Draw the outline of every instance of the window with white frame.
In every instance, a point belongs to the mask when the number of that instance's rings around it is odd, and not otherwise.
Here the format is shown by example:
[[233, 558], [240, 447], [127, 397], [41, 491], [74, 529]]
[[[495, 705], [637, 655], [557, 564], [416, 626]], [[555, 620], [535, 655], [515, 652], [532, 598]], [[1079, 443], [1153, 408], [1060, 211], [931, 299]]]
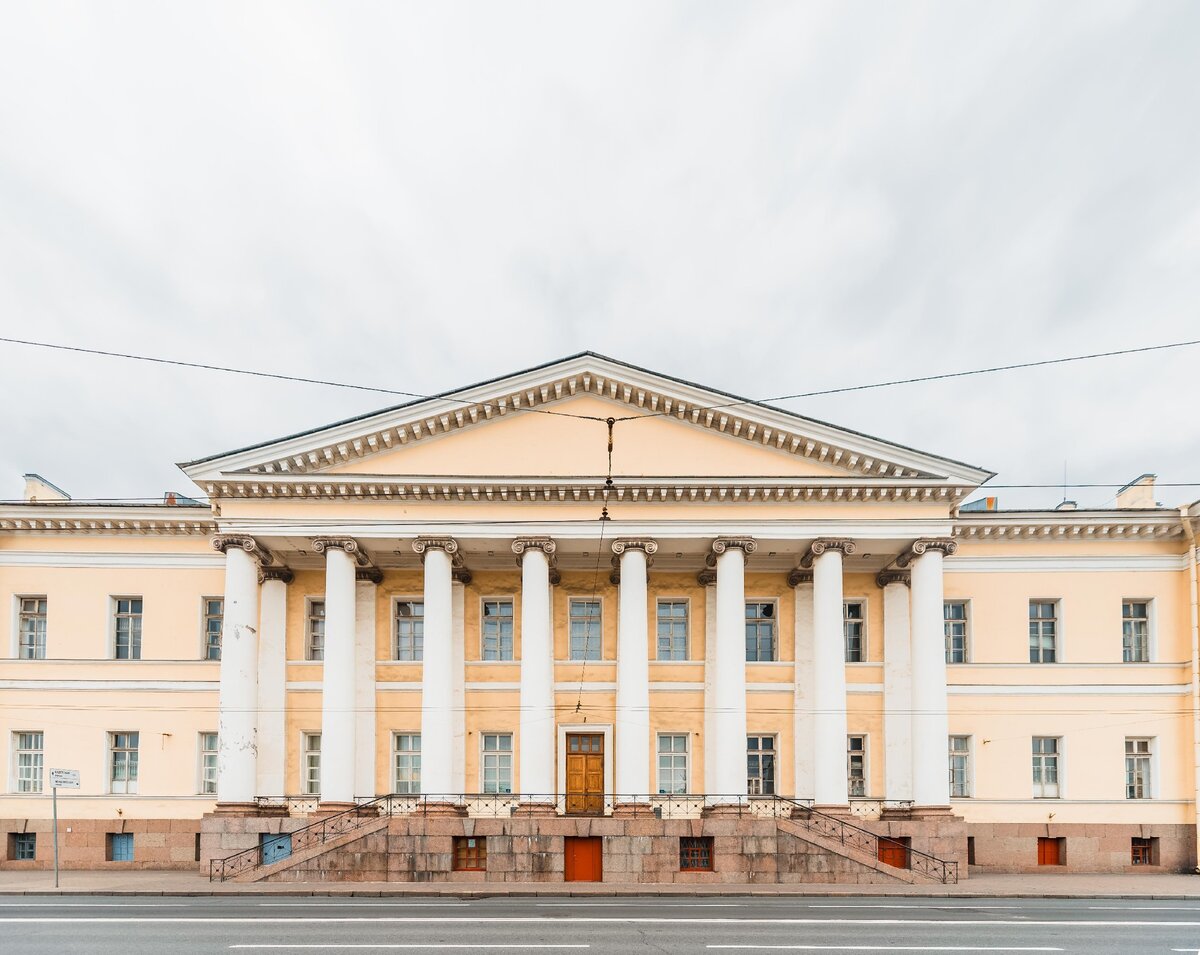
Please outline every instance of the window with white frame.
[[753, 735], [747, 737], [747, 794], [752, 795], [775, 795], [776, 749], [776, 737], [772, 735]]
[[398, 661], [419, 662], [423, 660], [423, 644], [424, 602], [419, 600], [398, 600], [395, 604], [394, 645], [394, 659]]
[[688, 602], [684, 600], [658, 600], [657, 605], [657, 660], [662, 661], [679, 661], [687, 659], [688, 616]]
[[218, 737], [217, 732], [203, 732], [199, 734], [200, 758], [200, 793], [208, 795], [217, 793]]
[[321, 791], [321, 733], [304, 733], [303, 738], [303, 749], [302, 784], [304, 795], [319, 795]]
[[746, 661], [751, 662], [767, 662], [776, 660], [776, 604], [772, 601], [748, 601], [745, 605], [745, 621]]
[[688, 792], [688, 734], [658, 734], [657, 739], [657, 789], [659, 794], [678, 794]]
[[513, 756], [512, 733], [484, 733], [482, 739], [482, 792], [489, 794], [508, 794], [512, 792], [513, 778]]
[[143, 601], [141, 597], [117, 597], [113, 599], [114, 617], [114, 659], [137, 660], [141, 658], [142, 620]]
[[325, 601], [321, 599], [309, 599], [307, 606], [306, 645], [306, 659], [316, 661], [323, 661], [325, 641]]
[[1034, 663], [1056, 663], [1058, 630], [1058, 602], [1053, 600], [1031, 600], [1029, 604], [1029, 662]]
[[950, 792], [951, 797], [962, 798], [970, 797], [971, 769], [970, 765], [971, 753], [970, 736], [949, 736], [949, 770]]
[[967, 643], [967, 633], [969, 614], [967, 601], [944, 601], [945, 661], [949, 664], [960, 664], [968, 662]]
[[866, 737], [862, 735], [847, 735], [847, 792], [850, 797], [865, 797], [867, 784], [866, 775]]
[[863, 601], [854, 600], [843, 602], [843, 624], [846, 662], [864, 662], [866, 658], [865, 625], [865, 605]]
[[570, 599], [569, 604], [569, 659], [577, 661], [599, 661], [602, 656], [601, 606], [600, 600], [584, 599]]
[[1034, 798], [1060, 798], [1060, 739], [1056, 737], [1032, 737], [1032, 777]]
[[18, 643], [18, 659], [45, 659], [46, 651], [47, 618], [48, 600], [45, 596], [25, 596], [19, 598]]
[[514, 657], [514, 620], [512, 600], [485, 600], [482, 607], [481, 648], [481, 656], [484, 661], [512, 661]]
[[421, 790], [421, 733], [395, 733], [394, 738], [394, 792], [398, 794], [419, 794]]
[[1152, 799], [1152, 740], [1148, 738], [1126, 738], [1125, 746], [1126, 799]]
[[1149, 601], [1125, 600], [1122, 603], [1122, 644], [1123, 662], [1149, 662], [1150, 654]]
[[204, 637], [204, 660], [221, 660], [221, 646], [223, 627], [223, 598], [207, 597], [203, 599], [204, 611], [203, 623]]
[[44, 734], [40, 731], [18, 731], [13, 734], [15, 791], [19, 793], [39, 793], [43, 792]]
[[138, 758], [139, 732], [111, 732], [109, 736], [110, 751], [109, 756], [109, 792], [116, 794], [136, 794], [138, 790]]

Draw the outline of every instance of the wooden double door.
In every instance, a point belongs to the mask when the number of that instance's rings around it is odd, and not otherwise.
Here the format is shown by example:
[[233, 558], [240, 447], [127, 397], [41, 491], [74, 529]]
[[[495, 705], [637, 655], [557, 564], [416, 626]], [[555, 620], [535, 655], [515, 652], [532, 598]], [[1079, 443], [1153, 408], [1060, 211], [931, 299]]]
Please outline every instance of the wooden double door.
[[605, 772], [604, 735], [600, 733], [569, 733], [566, 738], [566, 810], [568, 814], [601, 815], [604, 811]]

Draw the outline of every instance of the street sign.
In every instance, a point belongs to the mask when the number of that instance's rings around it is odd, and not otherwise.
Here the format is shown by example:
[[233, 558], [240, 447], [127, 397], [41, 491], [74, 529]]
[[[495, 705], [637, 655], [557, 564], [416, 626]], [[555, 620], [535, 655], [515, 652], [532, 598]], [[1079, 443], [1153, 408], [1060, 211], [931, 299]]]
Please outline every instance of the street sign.
[[52, 789], [61, 788], [80, 789], [80, 771], [69, 769], [52, 769], [49, 770], [50, 776], [50, 784]]

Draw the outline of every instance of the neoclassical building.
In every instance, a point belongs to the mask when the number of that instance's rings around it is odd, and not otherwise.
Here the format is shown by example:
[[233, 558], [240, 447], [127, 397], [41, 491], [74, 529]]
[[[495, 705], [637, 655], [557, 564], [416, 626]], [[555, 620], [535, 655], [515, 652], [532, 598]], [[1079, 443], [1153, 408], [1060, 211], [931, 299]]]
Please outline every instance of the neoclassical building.
[[[0, 505], [0, 592], [10, 605], [0, 665], [0, 721], [9, 769], [0, 807], [9, 867], [51, 864], [49, 769], [79, 769], [81, 789], [59, 792], [63, 865], [206, 866], [241, 851], [255, 878], [362, 877], [345, 849], [372, 846], [374, 878], [843, 879], [913, 878], [938, 861], [1011, 870], [1056, 865], [1081, 870], [1192, 869], [1196, 864], [1198, 665], [1195, 507], [1160, 507], [1149, 475], [1122, 489], [1112, 510], [1002, 511], [983, 488], [991, 472], [588, 353], [490, 381], [180, 466], [210, 503], [173, 495], [154, 505], [79, 502], [32, 474], [24, 502]], [[307, 834], [315, 819], [343, 820], [338, 839], [310, 846]], [[846, 832], [878, 841], [840, 852]]]

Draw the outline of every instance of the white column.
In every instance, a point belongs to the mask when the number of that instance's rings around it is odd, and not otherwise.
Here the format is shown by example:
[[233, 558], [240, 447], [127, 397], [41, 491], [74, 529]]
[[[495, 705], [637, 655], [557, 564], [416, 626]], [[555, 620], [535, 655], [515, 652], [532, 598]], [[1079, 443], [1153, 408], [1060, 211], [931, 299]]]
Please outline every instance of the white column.
[[913, 713], [912, 717], [913, 795], [915, 808], [946, 807], [950, 805], [948, 763], [948, 718], [944, 626], [943, 555], [957, 550], [956, 542], [948, 539], [915, 541], [912, 550], [912, 623], [911, 646]]
[[841, 807], [848, 806], [846, 751], [847, 735], [844, 628], [843, 623], [843, 553], [853, 553], [856, 545], [846, 540], [817, 540], [811, 545], [814, 603], [813, 681], [814, 804], [818, 806]]
[[745, 590], [744, 581], [746, 556], [757, 549], [756, 542], [748, 538], [718, 538], [712, 546], [716, 562], [716, 644], [714, 658], [712, 736], [708, 753], [716, 757], [712, 779], [716, 793], [710, 794], [709, 803], [741, 802], [746, 792], [746, 752], [747, 736], [745, 658]]
[[794, 737], [794, 796], [799, 799], [813, 799], [814, 735], [814, 693], [815, 685], [813, 663], [814, 635], [814, 620], [813, 615], [814, 597], [813, 576], [811, 572], [798, 570], [789, 575], [788, 583], [794, 587], [795, 601]]
[[885, 781], [884, 794], [887, 801], [910, 801], [913, 797], [912, 705], [910, 627], [910, 605], [907, 573], [885, 571], [876, 578], [883, 591], [884, 617], [884, 700], [883, 733]]
[[716, 748], [716, 734], [714, 725], [716, 690], [716, 571], [707, 569], [698, 574], [697, 581], [704, 587], [705, 607], [704, 731], [703, 744], [705, 757], [704, 761], [703, 790], [705, 794], [719, 792], [716, 782], [717, 753]]
[[413, 549], [424, 558], [424, 643], [422, 675], [421, 762], [421, 784], [423, 792], [435, 796], [454, 793], [454, 679], [452, 575], [452, 556], [458, 549], [457, 542], [449, 538], [419, 538], [413, 542]]
[[252, 537], [218, 537], [213, 540], [213, 547], [226, 555], [226, 569], [219, 695], [217, 804], [252, 804], [256, 793], [256, 756], [258, 701], [258, 634], [259, 622], [258, 563], [254, 554], [260, 550]]
[[648, 636], [647, 574], [649, 556], [656, 552], [658, 543], [647, 539], [614, 541], [611, 548], [620, 558], [619, 609], [617, 655], [615, 757], [615, 793], [626, 802], [647, 802], [650, 789], [649, 649]]
[[287, 794], [285, 778], [286, 635], [287, 588], [293, 574], [288, 568], [263, 568], [262, 573], [258, 660], [258, 688], [257, 795], [278, 796]]
[[[376, 610], [377, 586], [382, 577], [377, 569], [358, 570], [355, 592], [355, 690], [356, 694], [355, 767], [355, 796], [371, 798], [377, 795], [376, 759]], [[389, 786], [383, 793], [392, 791]]]
[[550, 607], [550, 573], [549, 558], [557, 548], [555, 542], [548, 538], [524, 538], [513, 541], [512, 548], [519, 558], [522, 573], [519, 748], [519, 790], [525, 802], [554, 803], [556, 727], [554, 708], [553, 650]]
[[452, 642], [454, 736], [452, 777], [452, 791], [458, 793], [467, 792], [465, 757], [466, 752], [465, 677], [465, 601], [466, 595], [464, 581], [469, 582], [470, 574], [464, 574], [452, 584], [452, 605], [453, 609]]
[[321, 538], [313, 541], [314, 551], [326, 554], [325, 633], [323, 663], [321, 763], [321, 803], [350, 804], [355, 794], [356, 734], [356, 637], [355, 632], [356, 598], [354, 553], [359, 549], [357, 543], [349, 539]]

